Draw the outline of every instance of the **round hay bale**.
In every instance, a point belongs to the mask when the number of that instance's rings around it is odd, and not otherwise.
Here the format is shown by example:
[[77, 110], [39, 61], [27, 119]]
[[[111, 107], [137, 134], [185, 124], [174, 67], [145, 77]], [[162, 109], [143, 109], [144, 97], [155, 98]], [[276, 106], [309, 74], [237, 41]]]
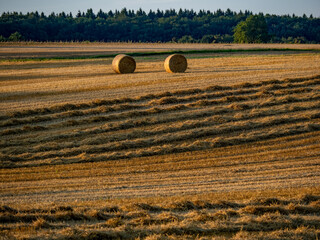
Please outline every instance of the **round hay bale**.
[[121, 55], [117, 55], [113, 60], [112, 65], [113, 70], [117, 73], [122, 74], [128, 73], [132, 73], [135, 71], [136, 67], [136, 63], [134, 59], [130, 56], [122, 54], [119, 54]]
[[169, 73], [181, 73], [186, 71], [187, 67], [187, 59], [182, 55], [178, 54], [174, 54], [167, 57], [164, 63], [165, 70]]

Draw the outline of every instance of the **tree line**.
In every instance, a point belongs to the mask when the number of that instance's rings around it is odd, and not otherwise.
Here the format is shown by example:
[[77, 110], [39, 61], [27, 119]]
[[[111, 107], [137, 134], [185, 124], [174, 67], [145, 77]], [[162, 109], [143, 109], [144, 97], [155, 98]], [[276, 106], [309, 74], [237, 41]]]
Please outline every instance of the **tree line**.
[[[0, 20], [0, 41], [87, 41], [116, 42], [120, 41], [127, 42], [171, 42], [190, 43], [194, 42], [207, 43], [225, 43], [235, 41], [235, 30], [237, 25], [244, 21], [249, 17], [254, 15], [250, 10], [235, 12], [228, 9], [225, 11], [219, 9], [213, 12], [209, 11], [201, 10], [197, 12], [193, 10], [181, 9], [177, 11], [173, 9], [163, 11], [161, 10], [145, 12], [141, 9], [135, 11], [124, 8], [120, 11], [118, 10], [105, 12], [101, 10], [95, 14], [91, 8], [84, 12], [78, 12], [74, 17], [72, 13], [61, 12], [57, 14], [53, 13], [47, 15], [37, 12], [31, 12], [24, 14], [16, 12], [10, 12], [2, 13]], [[265, 20], [269, 37], [265, 40], [266, 42], [289, 43], [320, 43], [320, 18], [316, 18], [311, 15], [299, 17], [294, 15], [272, 15], [259, 13]]]

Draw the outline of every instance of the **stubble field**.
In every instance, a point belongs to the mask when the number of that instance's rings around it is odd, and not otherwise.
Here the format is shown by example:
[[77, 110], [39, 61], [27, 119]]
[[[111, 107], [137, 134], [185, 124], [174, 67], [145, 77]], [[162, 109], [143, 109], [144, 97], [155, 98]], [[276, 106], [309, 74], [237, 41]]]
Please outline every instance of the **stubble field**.
[[[320, 54], [318, 45], [234, 45], [86, 44], [8, 45], [0, 45], [0, 64], [0, 234], [5, 239], [114, 239], [278, 239], [315, 239], [320, 237], [320, 170]], [[107, 55], [118, 53], [120, 49], [128, 53], [141, 53], [136, 57], [137, 67], [135, 74], [117, 75], [111, 69], [112, 57], [92, 58], [98, 54]], [[189, 67], [184, 74], [169, 74], [164, 71], [163, 62], [167, 54], [142, 55], [146, 53], [173, 50], [186, 51]], [[205, 50], [209, 52], [189, 52]]]

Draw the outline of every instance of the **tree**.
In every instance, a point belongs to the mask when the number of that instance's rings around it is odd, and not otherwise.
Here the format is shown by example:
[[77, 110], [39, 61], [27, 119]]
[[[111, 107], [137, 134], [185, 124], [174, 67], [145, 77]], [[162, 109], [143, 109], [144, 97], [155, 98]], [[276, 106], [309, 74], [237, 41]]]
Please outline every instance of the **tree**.
[[108, 17], [113, 18], [114, 17], [114, 13], [110, 10], [108, 13]]
[[204, 35], [200, 41], [200, 43], [213, 43], [215, 39], [213, 35]]
[[281, 42], [320, 43], [320, 18], [312, 16], [306, 18], [288, 15], [279, 16], [275, 15], [265, 15], [261, 14], [250, 17], [253, 13], [248, 11], [236, 13], [228, 9], [225, 12], [219, 9], [214, 13], [204, 10], [197, 12], [190, 10], [179, 9], [178, 11], [171, 9], [165, 11], [161, 10], [153, 11], [151, 9], [147, 15], [141, 8], [137, 11], [124, 9], [106, 12], [99, 10], [96, 15], [91, 8], [84, 12], [79, 11], [74, 18], [71, 13], [51, 13], [48, 17], [43, 13], [33, 12], [25, 14], [14, 12], [8, 12], [0, 13], [0, 37], [0, 41], [68, 41], [75, 40], [82, 41], [86, 40], [95, 41], [118, 41], [165, 42], [170, 41], [179, 42], [205, 42], [209, 43], [214, 42], [218, 43], [223, 42], [247, 42], [262, 42], [271, 41], [270, 36], [272, 36], [272, 42]]
[[160, 11], [158, 8], [157, 10], [156, 17], [158, 18], [162, 18], [164, 15], [163, 11]]
[[108, 18], [107, 17], [107, 14], [102, 11], [102, 10], [101, 8], [97, 14], [97, 17], [104, 19]]
[[93, 11], [92, 8], [88, 9], [86, 15], [85, 14], [86, 18], [96, 19], [95, 18], [95, 13], [94, 15]]
[[138, 11], [137, 9], [137, 16], [145, 16], [146, 14], [140, 7]]
[[126, 8], [125, 7], [121, 10], [120, 14], [125, 17], [129, 16], [128, 15], [128, 12]]
[[180, 43], [193, 43], [194, 42], [194, 38], [193, 40], [192, 36], [188, 35], [186, 35], [184, 36], [177, 41]]
[[249, 16], [246, 20], [239, 23], [234, 29], [234, 41], [238, 43], [264, 43], [270, 40], [270, 37], [268, 33], [268, 27], [265, 19], [263, 15], [261, 14], [259, 15], [253, 15]]
[[18, 32], [14, 32], [16, 33], [12, 33], [9, 37], [8, 40], [13, 42], [17, 42], [23, 40], [23, 39], [22, 35]]
[[148, 17], [152, 20], [154, 20], [156, 16], [156, 13], [154, 12], [150, 9], [149, 14], [148, 12]]
[[78, 18], [82, 17], [82, 13], [79, 11], [81, 10], [79, 10], [76, 16]]

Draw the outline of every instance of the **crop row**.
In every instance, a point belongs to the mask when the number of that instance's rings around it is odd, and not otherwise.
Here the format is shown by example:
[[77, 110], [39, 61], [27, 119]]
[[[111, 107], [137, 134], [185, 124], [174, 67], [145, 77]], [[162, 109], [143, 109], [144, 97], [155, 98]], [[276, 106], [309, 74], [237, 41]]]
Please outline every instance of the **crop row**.
[[[220, 92], [205, 94], [199, 95], [199, 91], [193, 96], [184, 95], [178, 98], [166, 93], [158, 95], [162, 98], [131, 104], [120, 103], [109, 107], [104, 113], [101, 106], [83, 111], [65, 112], [55, 113], [49, 116], [46, 112], [43, 116], [29, 117], [14, 116], [10, 119], [1, 121], [2, 127], [0, 133], [2, 137], [0, 157], [3, 167], [23, 164], [28, 165], [91, 161], [110, 160], [124, 158], [159, 155], [196, 150], [201, 150], [244, 143], [320, 130], [319, 118], [320, 100], [319, 82], [316, 78], [292, 80], [290, 84], [279, 81], [270, 82], [266, 85], [262, 83], [240, 85], [249, 89], [231, 90], [227, 86], [225, 92], [221, 91], [224, 87], [218, 88]], [[262, 85], [264, 90], [253, 88]]]
[[30, 237], [43, 237], [48, 229], [56, 236], [52, 239], [84, 239], [101, 238], [110, 239], [114, 238], [129, 239], [145, 239], [149, 237], [159, 239], [169, 239], [169, 237], [183, 238], [215, 237], [233, 237], [238, 240], [240, 236], [251, 239], [257, 238], [262, 231], [265, 237], [269, 234], [272, 239], [280, 239], [286, 236], [306, 239], [320, 237], [320, 232], [316, 230], [320, 228], [319, 213], [320, 208], [319, 201], [319, 196], [307, 195], [297, 200], [286, 200], [274, 198], [259, 199], [245, 203], [241, 202], [219, 201], [215, 202], [205, 201], [179, 201], [162, 205], [155, 205], [144, 203], [106, 206], [98, 208], [82, 208], [70, 206], [55, 206], [51, 208], [29, 209], [17, 209], [7, 206], [0, 206], [0, 221], [7, 224], [0, 227], [0, 233], [6, 236], [25, 234]]
[[253, 93], [259, 91], [259, 88], [266, 93], [270, 91], [277, 90], [304, 87], [318, 85], [320, 84], [320, 76], [317, 76], [305, 78], [301, 78], [278, 80], [271, 80], [254, 83], [244, 83], [239, 85], [229, 86], [212, 86], [202, 89], [197, 88], [195, 89], [180, 90], [171, 92], [167, 92], [156, 94], [150, 94], [133, 98], [123, 98], [107, 100], [98, 99], [88, 103], [55, 105], [51, 107], [46, 108], [32, 109], [13, 112], [0, 116], [0, 120], [3, 120], [15, 118], [22, 118], [31, 116], [53, 114], [78, 110], [84, 110], [104, 106], [108, 106], [107, 111], [114, 111], [119, 109], [111, 107], [114, 105], [128, 104], [144, 102], [148, 101], [152, 103], [153, 101], [168, 97], [182, 98], [184, 102], [189, 101], [197, 100], [205, 98], [214, 98], [242, 94], [248, 91]]

